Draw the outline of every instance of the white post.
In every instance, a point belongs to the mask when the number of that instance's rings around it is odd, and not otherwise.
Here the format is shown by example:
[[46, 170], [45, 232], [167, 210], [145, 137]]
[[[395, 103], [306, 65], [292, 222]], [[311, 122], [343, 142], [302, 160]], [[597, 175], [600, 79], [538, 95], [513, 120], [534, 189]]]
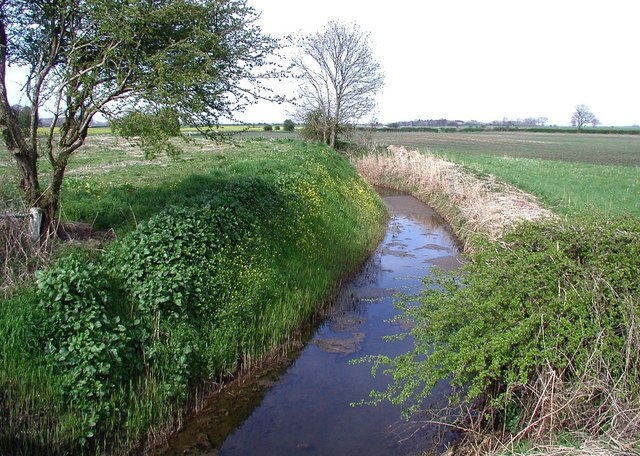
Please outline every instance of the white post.
[[39, 241], [40, 237], [40, 233], [42, 220], [42, 211], [37, 208], [33, 207], [29, 210], [30, 224], [30, 238], [34, 241]]

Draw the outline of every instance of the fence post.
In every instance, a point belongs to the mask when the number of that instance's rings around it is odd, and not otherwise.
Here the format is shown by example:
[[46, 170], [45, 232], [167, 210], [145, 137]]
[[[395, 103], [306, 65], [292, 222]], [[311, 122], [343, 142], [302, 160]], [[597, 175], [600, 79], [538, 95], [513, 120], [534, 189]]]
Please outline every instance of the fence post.
[[34, 241], [40, 241], [40, 234], [42, 219], [42, 211], [37, 208], [33, 207], [29, 209], [30, 225], [30, 238]]

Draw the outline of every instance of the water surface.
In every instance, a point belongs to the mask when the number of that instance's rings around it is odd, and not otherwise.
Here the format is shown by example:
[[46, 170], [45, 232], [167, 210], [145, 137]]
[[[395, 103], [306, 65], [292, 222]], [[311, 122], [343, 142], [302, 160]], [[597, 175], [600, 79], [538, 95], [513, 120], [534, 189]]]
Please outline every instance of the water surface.
[[[370, 390], [384, 388], [389, 380], [385, 375], [372, 377], [369, 364], [350, 364], [350, 360], [371, 354], [398, 355], [412, 349], [412, 341], [408, 338], [398, 341], [384, 341], [383, 337], [407, 330], [406, 325], [387, 321], [400, 313], [393, 305], [393, 295], [398, 292], [418, 292], [423, 285], [422, 279], [436, 266], [441, 269], [453, 269], [462, 265], [458, 246], [443, 220], [429, 207], [410, 196], [385, 190], [382, 195], [390, 210], [391, 216], [384, 239], [356, 277], [343, 287], [328, 317], [317, 329], [291, 363], [258, 376], [243, 386], [241, 382], [224, 392], [186, 425], [184, 430], [164, 447], [162, 454], [221, 455], [325, 455], [358, 454], [374, 456], [419, 454], [426, 450], [443, 449], [443, 442], [454, 439], [456, 435], [445, 429], [400, 420], [400, 408], [389, 404], [353, 407], [349, 404], [368, 397]], [[442, 384], [436, 389], [426, 406], [446, 403], [447, 384]]]

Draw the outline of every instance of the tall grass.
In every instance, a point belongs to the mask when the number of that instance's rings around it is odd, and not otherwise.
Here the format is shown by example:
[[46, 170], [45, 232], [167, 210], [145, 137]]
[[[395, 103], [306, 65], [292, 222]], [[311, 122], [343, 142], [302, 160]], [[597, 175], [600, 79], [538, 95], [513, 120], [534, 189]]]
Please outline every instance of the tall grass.
[[[27, 288], [0, 304], [0, 454], [122, 454], [135, 447], [145, 448], [181, 422], [185, 404], [194, 403], [212, 384], [256, 363], [268, 352], [276, 349], [317, 312], [320, 304], [329, 298], [340, 280], [352, 272], [375, 246], [383, 230], [384, 206], [369, 186], [343, 158], [323, 146], [301, 142], [260, 140], [211, 151], [194, 150], [173, 166], [137, 163], [118, 168], [110, 165], [102, 174], [92, 174], [88, 191], [80, 180], [66, 187], [65, 214], [81, 215], [80, 220], [116, 229], [119, 238], [102, 252], [64, 256], [40, 277], [39, 289]], [[102, 166], [96, 159], [76, 169], [89, 174]], [[113, 346], [101, 346], [103, 340], [113, 340]], [[197, 163], [198, 174], [188, 171]], [[100, 323], [100, 330], [89, 329]]]

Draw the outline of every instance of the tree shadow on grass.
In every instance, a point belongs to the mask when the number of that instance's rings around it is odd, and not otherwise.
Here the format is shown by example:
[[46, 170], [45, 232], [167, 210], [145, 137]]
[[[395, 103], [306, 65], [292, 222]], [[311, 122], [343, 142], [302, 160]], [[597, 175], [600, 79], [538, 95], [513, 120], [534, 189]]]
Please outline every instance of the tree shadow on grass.
[[103, 231], [112, 230], [121, 235], [131, 231], [141, 222], [147, 220], [171, 206], [185, 206], [193, 204], [206, 193], [213, 193], [227, 186], [230, 182], [243, 178], [219, 173], [207, 175], [196, 174], [174, 184], [162, 184], [157, 186], [136, 188], [129, 185], [124, 185], [113, 188], [104, 193], [97, 196], [80, 191], [70, 191], [66, 198], [74, 202], [64, 209], [64, 218], [69, 221], [75, 221], [89, 223], [94, 229]]

